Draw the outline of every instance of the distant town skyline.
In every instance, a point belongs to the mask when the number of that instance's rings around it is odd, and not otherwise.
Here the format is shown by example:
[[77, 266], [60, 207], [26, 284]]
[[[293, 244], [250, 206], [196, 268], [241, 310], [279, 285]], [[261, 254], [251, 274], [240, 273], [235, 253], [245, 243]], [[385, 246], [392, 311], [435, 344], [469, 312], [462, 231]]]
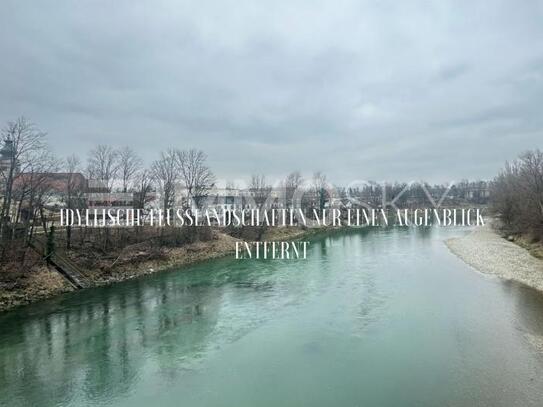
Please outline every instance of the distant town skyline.
[[85, 161], [87, 152], [97, 144], [130, 145], [148, 164], [168, 147], [203, 149], [218, 179], [238, 179], [260, 172], [275, 180], [296, 169], [305, 174], [322, 170], [333, 183], [346, 184], [354, 179], [444, 182], [463, 179], [490, 179], [521, 151], [542, 147], [543, 117], [540, 112], [543, 96], [543, 8], [542, 2], [486, 1], [369, 2], [363, 1], [281, 1], [266, 5], [245, 1], [228, 2], [156, 1], [147, 3], [94, 1], [26, 3], [10, 0], [0, 3], [0, 124], [24, 115], [46, 132], [53, 150], [63, 157], [75, 152]]

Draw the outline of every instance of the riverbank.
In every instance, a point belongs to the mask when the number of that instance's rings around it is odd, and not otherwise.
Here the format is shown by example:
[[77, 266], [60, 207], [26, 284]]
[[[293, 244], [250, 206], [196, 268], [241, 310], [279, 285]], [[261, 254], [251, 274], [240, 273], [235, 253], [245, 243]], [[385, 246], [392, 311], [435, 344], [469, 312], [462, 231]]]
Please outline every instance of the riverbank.
[[466, 236], [450, 239], [446, 241], [448, 248], [465, 262], [480, 272], [496, 276], [503, 279], [515, 281], [531, 287], [543, 293], [543, 260], [534, 257], [525, 249], [514, 243], [503, 238], [488, 225], [476, 229]]
[[[529, 250], [500, 236], [489, 224], [485, 226], [477, 228], [466, 236], [449, 239], [445, 242], [451, 252], [478, 271], [487, 274], [503, 279], [517, 282], [535, 289], [543, 294], [543, 260], [533, 256]], [[539, 353], [543, 353], [543, 336], [524, 331], [524, 336], [528, 343]]]
[[47, 266], [45, 262], [41, 260], [29, 266], [23, 273], [13, 269], [9, 270], [2, 270], [2, 274], [0, 282], [0, 312], [19, 306], [28, 304], [49, 298], [73, 290], [73, 288], [58, 272]]
[[[84, 267], [85, 274], [92, 286], [103, 286], [174, 268], [179, 269], [203, 261], [210, 260], [230, 255], [235, 252], [235, 242], [241, 240], [227, 234], [214, 230], [212, 239], [205, 241], [200, 241], [178, 247], [154, 247], [150, 244], [140, 244], [129, 246], [122, 250], [113, 259], [109, 258], [101, 259], [88, 269]], [[0, 284], [0, 312], [56, 296], [67, 292], [74, 291], [73, 287], [57, 272], [37, 257], [35, 262], [24, 271], [5, 278]], [[304, 229], [297, 227], [287, 227], [283, 228], [270, 228], [262, 235], [262, 240], [292, 241], [306, 238], [322, 233], [330, 233], [341, 228], [313, 229]], [[73, 260], [77, 260], [83, 253], [72, 252], [67, 255]]]
[[[174, 268], [179, 269], [197, 263], [231, 255], [235, 252], [235, 242], [243, 240], [215, 230], [211, 240], [201, 241], [179, 247], [161, 247], [158, 252], [152, 253], [150, 246], [135, 245], [124, 250], [113, 262], [106, 260], [89, 271], [88, 275], [96, 286], [119, 282], [145, 275]], [[271, 228], [264, 232], [261, 240], [294, 241], [312, 236], [323, 231], [315, 229], [304, 229], [296, 227], [287, 227], [283, 228]]]
[[[315, 239], [309, 250], [310, 261], [210, 261], [183, 271], [162, 272], [127, 284], [113, 284], [108, 289], [88, 290], [0, 315], [3, 350], [0, 354], [0, 404], [13, 406], [13, 400], [22, 400], [18, 405], [92, 405], [99, 399], [106, 405], [148, 405], [150, 394], [155, 404], [169, 406], [179, 400], [196, 407], [211, 405], [311, 405], [316, 404], [363, 405], [403, 405], [407, 397], [415, 405], [441, 400], [452, 407], [472, 405], [536, 407], [543, 389], [543, 362], [524, 339], [524, 330], [536, 331], [543, 321], [543, 301], [537, 301], [529, 290], [509, 290], [476, 275], [444, 247], [441, 239], [459, 235], [458, 229], [396, 229], [340, 230], [334, 238]], [[300, 400], [300, 391], [292, 397], [276, 396], [278, 387], [290, 395], [294, 386], [310, 396]], [[420, 396], [421, 383], [432, 383], [430, 398]], [[164, 372], [168, 375], [168, 385], [156, 390]], [[399, 393], [385, 383], [403, 383]], [[436, 382], [436, 372], [445, 372]], [[340, 390], [330, 395], [330, 386]], [[235, 375], [224, 374], [234, 369]]]

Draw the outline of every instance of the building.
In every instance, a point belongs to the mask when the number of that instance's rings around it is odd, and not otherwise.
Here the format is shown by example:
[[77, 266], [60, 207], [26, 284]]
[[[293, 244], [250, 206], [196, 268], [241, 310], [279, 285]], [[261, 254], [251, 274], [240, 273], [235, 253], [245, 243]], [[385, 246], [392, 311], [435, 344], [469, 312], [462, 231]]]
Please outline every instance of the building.
[[[31, 189], [41, 195], [44, 207], [52, 212], [56, 212], [61, 208], [66, 208], [70, 199], [73, 208], [96, 210], [100, 213], [104, 210], [133, 209], [136, 203], [137, 193], [131, 192], [124, 193], [118, 192], [110, 192], [108, 187], [103, 182], [88, 179], [81, 173], [22, 173], [17, 175], [14, 181], [14, 197], [22, 200], [21, 211], [24, 216], [29, 216], [27, 207], [29, 206], [28, 199]], [[155, 196], [150, 193], [149, 200]]]
[[284, 196], [283, 191], [273, 189], [265, 196], [256, 196], [259, 194], [248, 189], [230, 188], [221, 188], [215, 187], [209, 190], [204, 198], [189, 200], [188, 191], [184, 186], [179, 186], [176, 190], [176, 206], [179, 207], [196, 209], [196, 201], [199, 201], [200, 209], [217, 210], [220, 214], [224, 211], [229, 211], [245, 209], [255, 209], [259, 207], [263, 209], [281, 208], [285, 206], [283, 202]]
[[[15, 149], [12, 140], [5, 140], [2, 149], [0, 149], [0, 171], [3, 175], [8, 171], [11, 166], [13, 161], [15, 158]], [[18, 163], [16, 163], [15, 173], [17, 173], [19, 169]]]
[[[15, 202], [20, 202], [16, 207], [21, 211], [16, 218], [24, 220], [32, 216], [33, 207], [36, 208], [37, 200], [39, 200], [39, 204], [49, 211], [54, 212], [60, 208], [66, 206], [67, 199], [75, 200], [79, 199], [81, 203], [84, 199], [83, 195], [87, 187], [87, 181], [81, 173], [20, 173], [15, 176], [13, 184], [12, 197]], [[34, 203], [30, 202], [34, 199]]]

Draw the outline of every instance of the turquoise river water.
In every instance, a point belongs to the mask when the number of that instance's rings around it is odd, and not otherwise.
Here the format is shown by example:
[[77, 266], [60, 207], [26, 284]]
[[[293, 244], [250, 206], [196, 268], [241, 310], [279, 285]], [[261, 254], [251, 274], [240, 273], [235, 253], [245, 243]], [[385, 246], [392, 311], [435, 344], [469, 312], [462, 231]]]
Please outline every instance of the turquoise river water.
[[94, 406], [129, 407], [148, 406], [230, 406], [234, 407], [325, 406], [543, 406], [543, 360], [526, 338], [543, 334], [543, 297], [529, 288], [480, 275], [448, 251], [443, 240], [467, 232], [459, 229], [390, 229], [366, 231], [352, 231], [312, 240], [307, 260], [238, 260], [227, 258], [160, 273], [107, 287], [85, 290], [0, 314], [0, 406]]

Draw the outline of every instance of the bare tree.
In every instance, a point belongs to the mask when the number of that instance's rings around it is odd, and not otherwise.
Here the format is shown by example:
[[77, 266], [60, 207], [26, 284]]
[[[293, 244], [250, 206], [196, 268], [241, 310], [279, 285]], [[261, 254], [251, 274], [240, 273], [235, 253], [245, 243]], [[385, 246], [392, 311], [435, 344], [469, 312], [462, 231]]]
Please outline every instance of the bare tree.
[[326, 175], [319, 171], [318, 171], [313, 174], [312, 186], [317, 200], [316, 204], [320, 211], [323, 210], [325, 205], [327, 192], [327, 182]]
[[99, 145], [89, 152], [87, 170], [89, 178], [103, 182], [105, 187], [110, 191], [112, 190], [114, 180], [118, 173], [119, 165], [118, 153], [110, 146], [106, 145]]
[[534, 219], [539, 221], [538, 227], [543, 228], [543, 152], [539, 150], [534, 151], [527, 152], [520, 157], [520, 174], [522, 181], [520, 185], [524, 194], [527, 198], [530, 205], [531, 215]]
[[135, 187], [135, 209], [145, 209], [146, 205], [150, 202], [152, 198], [150, 195], [153, 189], [153, 176], [151, 171], [147, 169], [143, 169], [136, 174]]
[[262, 209], [272, 190], [272, 186], [266, 182], [266, 179], [264, 175], [253, 174], [249, 186], [249, 190], [258, 208], [258, 209]]
[[178, 160], [179, 151], [172, 149], [170, 149], [164, 152], [161, 152], [159, 159], [153, 162], [151, 171], [154, 180], [160, 191], [162, 200], [162, 204], [164, 211], [173, 206], [175, 199], [175, 186], [179, 179]]
[[58, 162], [49, 151], [45, 150], [44, 151], [36, 152], [33, 157], [29, 157], [30, 161], [25, 167], [25, 172], [17, 174], [14, 181], [12, 195], [15, 207], [15, 223], [19, 223], [22, 220], [25, 226], [33, 219], [30, 215], [33, 209], [42, 203], [38, 198], [45, 193], [47, 189], [50, 189], [52, 183], [49, 175], [58, 169]]
[[302, 176], [299, 171], [295, 171], [286, 176], [284, 182], [285, 204], [288, 208], [293, 205], [294, 195], [298, 189], [302, 187], [304, 181]]
[[[15, 208], [14, 215], [14, 224], [11, 230], [10, 240], [20, 242], [13, 245], [14, 249], [19, 249], [21, 254], [19, 261], [24, 261], [26, 252], [26, 248], [30, 245], [36, 225], [42, 224], [45, 234], [47, 231], [48, 213], [54, 208], [55, 202], [52, 198], [52, 193], [55, 188], [55, 181], [50, 175], [58, 170], [58, 160], [46, 149], [42, 149], [27, 157], [29, 161], [25, 167], [25, 172], [19, 173], [15, 176], [12, 192], [12, 196]], [[5, 254], [3, 249], [2, 258]]]
[[[59, 161], [50, 153], [41, 152], [38, 160], [36, 160], [36, 168], [26, 173], [35, 175], [35, 182], [32, 186], [30, 197], [28, 205], [31, 210], [32, 215], [32, 225], [27, 235], [28, 243], [32, 238], [34, 230], [34, 226], [39, 218], [45, 235], [47, 236], [49, 230], [48, 225], [49, 217], [48, 215], [54, 207], [56, 202], [49, 202], [55, 192], [55, 183], [50, 174], [56, 173], [59, 168]], [[28, 223], [25, 228], [28, 230]]]
[[4, 194], [0, 215], [0, 237], [4, 238], [8, 224], [9, 224], [12, 207], [13, 193], [13, 187], [15, 178], [19, 172], [24, 172], [27, 167], [33, 163], [32, 157], [34, 153], [42, 151], [44, 147], [44, 140], [45, 134], [36, 128], [35, 125], [22, 116], [15, 121], [8, 123], [6, 127], [2, 130], [2, 136], [4, 140], [4, 148], [8, 157], [1, 167], [1, 174], [4, 185]]
[[205, 153], [200, 150], [193, 149], [186, 151], [177, 151], [177, 160], [182, 180], [187, 191], [187, 198], [189, 203], [193, 201], [198, 208], [202, 203], [206, 199], [209, 191], [214, 185], [215, 178], [211, 170], [206, 164], [207, 157]]
[[[63, 198], [66, 209], [81, 209], [86, 206], [85, 197], [86, 187], [84, 178], [82, 177], [79, 158], [75, 155], [70, 155], [66, 160], [64, 164], [67, 178], [65, 185], [65, 189]], [[71, 243], [72, 229], [69, 223], [66, 227], [66, 247], [69, 251], [71, 248]]]
[[134, 150], [127, 146], [123, 148], [119, 151], [119, 168], [120, 176], [122, 183], [122, 192], [126, 193], [127, 192], [131, 182], [133, 181], [137, 173], [141, 168], [143, 164], [142, 160], [134, 151]]
[[511, 163], [507, 163], [503, 171], [496, 177], [491, 186], [491, 203], [492, 207], [510, 232], [522, 234], [530, 234], [537, 240], [543, 239], [543, 152], [536, 150], [524, 153], [518, 159]]

